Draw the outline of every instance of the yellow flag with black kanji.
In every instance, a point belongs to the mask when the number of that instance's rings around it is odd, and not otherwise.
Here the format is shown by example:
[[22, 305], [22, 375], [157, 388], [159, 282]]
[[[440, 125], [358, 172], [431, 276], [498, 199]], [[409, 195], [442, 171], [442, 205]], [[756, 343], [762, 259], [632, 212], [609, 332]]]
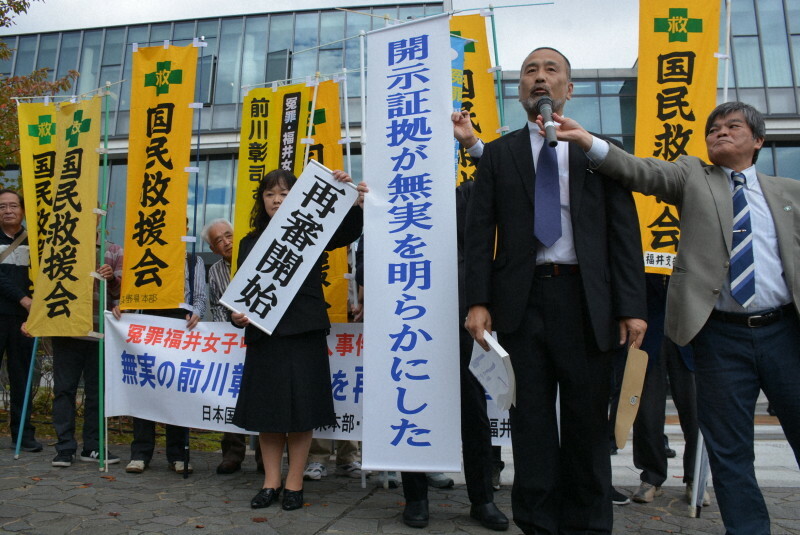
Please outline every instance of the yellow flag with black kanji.
[[254, 202], [264, 202], [255, 197], [261, 179], [268, 173], [280, 167], [292, 172], [296, 177], [302, 172], [304, 155], [300, 142], [305, 136], [308, 118], [308, 95], [305, 84], [295, 84], [274, 88], [256, 88], [248, 91], [243, 103], [235, 204], [233, 220], [234, 228], [234, 246], [231, 270], [232, 278], [236, 271], [238, 260], [238, 247], [242, 238], [252, 230], [250, 218]]
[[[309, 158], [315, 160], [330, 169], [343, 169], [343, 158], [341, 141], [341, 121], [339, 91], [339, 84], [333, 81], [325, 81], [318, 84], [315, 108], [310, 115], [313, 122]], [[323, 261], [323, 289], [326, 302], [329, 306], [328, 311], [329, 320], [333, 323], [346, 323], [348, 318], [347, 306], [349, 281], [344, 277], [348, 272], [347, 247], [342, 247], [325, 253]], [[309, 107], [313, 99], [314, 86], [308, 89]]]
[[197, 49], [191, 45], [183, 47], [172, 46], [140, 48], [133, 52], [127, 194], [123, 270], [120, 304], [121, 309], [165, 309], [178, 308], [184, 302], [185, 260], [186, 249], [182, 237], [187, 234], [187, 208], [193, 110], [190, 106], [194, 99]]
[[26, 222], [30, 252], [30, 268], [32, 281], [38, 271], [38, 260], [41, 254], [52, 208], [52, 197], [56, 168], [56, 105], [52, 103], [18, 103], [18, 115], [20, 150], [20, 165], [23, 195], [27, 199]]
[[38, 271], [34, 283], [33, 299], [27, 324], [28, 331], [34, 336], [87, 336], [93, 329], [93, 290], [95, 279], [89, 274], [96, 269], [96, 235], [97, 217], [93, 210], [97, 207], [98, 193], [99, 160], [96, 150], [100, 145], [100, 96], [73, 104], [60, 104], [55, 114], [55, 168], [50, 216], [40, 235], [42, 246]]
[[[462, 104], [462, 110], [469, 112], [476, 136], [486, 143], [499, 137], [499, 120], [494, 75], [490, 72], [491, 66], [484, 17], [476, 14], [455, 16], [450, 19], [451, 33], [473, 41], [466, 43], [464, 53]], [[458, 154], [457, 185], [468, 180], [474, 180], [476, 166], [464, 148], [459, 146]]]
[[[707, 159], [704, 128], [706, 118], [715, 106], [718, 59], [714, 56], [719, 44], [719, 2], [708, 2], [704, 0], [686, 0], [673, 4], [655, 0], [640, 0], [637, 110], [635, 154], [640, 157], [654, 157], [672, 161], [683, 155], [691, 155]], [[637, 193], [634, 197], [639, 215], [645, 270], [650, 273], [671, 274], [680, 236], [678, 212], [674, 206], [661, 202], [654, 197], [647, 197]]]

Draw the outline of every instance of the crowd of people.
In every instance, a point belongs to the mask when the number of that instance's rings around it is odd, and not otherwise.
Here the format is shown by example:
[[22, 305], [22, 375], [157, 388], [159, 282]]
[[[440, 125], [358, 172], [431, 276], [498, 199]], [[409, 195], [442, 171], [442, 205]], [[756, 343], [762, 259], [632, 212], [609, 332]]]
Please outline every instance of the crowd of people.
[[[754, 107], [740, 102], [723, 103], [710, 113], [704, 129], [710, 164], [690, 155], [669, 161], [627, 155], [616, 141], [591, 134], [564, 112], [573, 92], [569, 59], [553, 48], [541, 47], [527, 55], [520, 69], [519, 98], [526, 115], [526, 125], [486, 144], [476, 137], [468, 112], [452, 114], [454, 136], [478, 164], [475, 180], [456, 188], [460, 293], [461, 421], [464, 466], [471, 516], [488, 529], [507, 530], [510, 520], [494, 504], [499, 458], [492, 448], [484, 392], [467, 368], [473, 341], [485, 347], [484, 332], [494, 332], [511, 357], [517, 384], [516, 404], [509, 410], [515, 474], [511, 494], [513, 521], [525, 534], [612, 533], [613, 505], [628, 502], [612, 485], [609, 443], [609, 400], [614, 397], [615, 361], [630, 346], [645, 348], [649, 356], [640, 411], [633, 429], [634, 464], [641, 470], [641, 483], [632, 500], [647, 504], [660, 495], [670, 450], [664, 442], [664, 412], [667, 383], [671, 387], [686, 442], [683, 465], [687, 496], [691, 495], [693, 466], [699, 428], [707, 445], [716, 499], [728, 534], [769, 534], [769, 518], [753, 468], [753, 416], [759, 391], [766, 393], [800, 465], [800, 326], [798, 319], [800, 267], [800, 182], [756, 172], [755, 165], [765, 134], [764, 118]], [[279, 502], [286, 511], [303, 507], [303, 481], [325, 478], [333, 451], [337, 476], [362, 477], [357, 443], [313, 441], [312, 429], [334, 423], [325, 332], [330, 328], [321, 283], [321, 263], [317, 261], [271, 336], [252, 326], [244, 313], [231, 313], [218, 302], [230, 279], [234, 229], [226, 220], [213, 220], [203, 229], [202, 237], [220, 258], [207, 273], [212, 319], [242, 327], [247, 345], [242, 384], [232, 421], [258, 437], [256, 468], [265, 475], [251, 503], [255, 509]], [[29, 418], [20, 418], [32, 342], [22, 334], [32, 298], [21, 194], [0, 189], [0, 353], [6, 352], [11, 386], [11, 440], [21, 434], [23, 451], [42, 451]], [[53, 422], [58, 438], [53, 466], [69, 467], [79, 450], [75, 435], [76, 392], [82, 375], [86, 391], [81, 461], [98, 461], [96, 341], [57, 337], [54, 341]], [[681, 240], [671, 277], [645, 275], [638, 221], [631, 191], [652, 195], [677, 206], [681, 219]], [[296, 182], [294, 175], [279, 168], [261, 179], [251, 214], [252, 230], [238, 245], [240, 267]], [[419, 528], [429, 524], [427, 486], [453, 486], [445, 475], [402, 472], [405, 524]], [[186, 258], [186, 308], [146, 313], [185, 319], [190, 330], [206, 313], [206, 276], [203, 264], [193, 256]], [[155, 448], [154, 422], [136, 419], [127, 473], [145, 471]], [[106, 282], [108, 308], [118, 316], [122, 250], [110, 243], [96, 271]], [[354, 243], [362, 233], [365, 182], [358, 184], [358, 199], [327, 246], [334, 248]], [[218, 474], [240, 471], [245, 455], [247, 436], [225, 433]], [[173, 471], [192, 472], [183, 455], [189, 430], [167, 425], [167, 459]], [[543, 97], [550, 100], [558, 145], [544, 143]], [[346, 172], [334, 171], [336, 181], [352, 182]], [[358, 302], [353, 304], [356, 316], [369, 318]], [[282, 458], [288, 449], [288, 473], [282, 474]], [[118, 456], [106, 451], [106, 463], [120, 462]]]

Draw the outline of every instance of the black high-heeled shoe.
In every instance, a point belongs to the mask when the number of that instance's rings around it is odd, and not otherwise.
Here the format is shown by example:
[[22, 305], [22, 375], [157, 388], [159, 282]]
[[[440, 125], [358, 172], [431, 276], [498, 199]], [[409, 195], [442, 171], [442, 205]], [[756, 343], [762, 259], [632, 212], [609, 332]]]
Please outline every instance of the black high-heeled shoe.
[[265, 508], [278, 500], [282, 487], [276, 488], [262, 488], [251, 500], [250, 504], [253, 509]]
[[287, 511], [294, 510], [298, 509], [303, 507], [304, 502], [303, 493], [303, 489], [296, 491], [285, 489], [282, 505], [282, 509]]

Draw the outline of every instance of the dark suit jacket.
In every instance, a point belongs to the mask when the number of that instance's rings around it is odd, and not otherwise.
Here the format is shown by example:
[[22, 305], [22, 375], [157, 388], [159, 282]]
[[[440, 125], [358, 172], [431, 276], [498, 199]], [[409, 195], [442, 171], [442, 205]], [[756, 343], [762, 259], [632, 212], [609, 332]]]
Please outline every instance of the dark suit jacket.
[[[312, 331], [330, 329], [330, 324], [327, 314], [327, 304], [324, 299], [322, 287], [322, 265], [320, 259], [316, 259], [314, 265], [276, 327], [272, 335], [287, 336]], [[358, 207], [353, 207], [348, 213], [328, 244], [325, 249], [330, 250], [345, 246], [357, 240], [362, 231], [363, 223], [363, 210]], [[260, 237], [261, 233], [250, 233], [242, 239], [239, 246], [238, 265], [240, 267]], [[267, 334], [254, 326], [247, 326], [245, 330], [245, 343], [250, 344]]]
[[[528, 303], [536, 261], [537, 241], [534, 236], [534, 168], [528, 126], [486, 144], [478, 166], [476, 180], [467, 211], [465, 250], [467, 306], [486, 304], [492, 315], [492, 327], [499, 332], [513, 332], [518, 328]], [[592, 171], [584, 151], [574, 144], [569, 147], [570, 203], [574, 245], [577, 256], [589, 319], [598, 347], [605, 352], [615, 346], [618, 340], [617, 320], [622, 317], [646, 318], [646, 306], [643, 259], [638, 221], [632, 196], [613, 181]], [[495, 227], [497, 231], [497, 249], [494, 257]]]

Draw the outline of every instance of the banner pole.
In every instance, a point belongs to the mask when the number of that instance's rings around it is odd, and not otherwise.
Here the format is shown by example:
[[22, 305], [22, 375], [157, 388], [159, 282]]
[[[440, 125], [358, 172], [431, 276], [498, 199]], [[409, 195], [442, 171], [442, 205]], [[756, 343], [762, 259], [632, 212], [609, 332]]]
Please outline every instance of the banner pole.
[[[318, 70], [315, 75], [313, 92], [309, 118], [306, 135], [307, 140], [311, 139], [314, 126], [314, 115], [315, 115], [317, 99], [320, 80], [320, 74]], [[308, 163], [311, 147], [310, 141], [305, 143], [304, 156], [304, 162], [303, 167], [305, 167]]]
[[345, 162], [347, 173], [352, 176], [351, 147], [351, 136], [349, 114], [349, 107], [347, 85], [347, 69], [344, 67], [342, 78], [342, 85], [340, 101], [344, 103], [343, 108], [343, 114], [345, 134], [344, 144], [345, 146]]
[[732, 0], [725, 0], [726, 8], [726, 32], [725, 41], [726, 45], [725, 58], [725, 67], [723, 89], [723, 102], [728, 102], [729, 78], [729, 74], [731, 63], [730, 64], [731, 26], [731, 8]]
[[[108, 471], [106, 460], [108, 448], [104, 397], [105, 393], [104, 358], [105, 345], [104, 340], [104, 312], [106, 307], [107, 281], [104, 276], [100, 283], [98, 307], [97, 313], [98, 317], [98, 331], [101, 335], [98, 344], [98, 373], [99, 431], [99, 471]], [[102, 266], [105, 260], [106, 244], [107, 214], [108, 206], [107, 201], [109, 176], [108, 171], [109, 107], [110, 82], [106, 82], [106, 87], [103, 95], [104, 103], [104, 109], [103, 160], [103, 171], [100, 197], [101, 207], [100, 235], [96, 235], [100, 248], [98, 264]]]
[[497, 100], [500, 123], [501, 136], [505, 134], [507, 130], [503, 128], [507, 124], [505, 123], [504, 104], [502, 82], [502, 70], [500, 67], [498, 45], [496, 36], [496, 32], [494, 10], [494, 8], [491, 4], [489, 7], [494, 53], [496, 71], [495, 77], [497, 89]]
[[38, 351], [39, 338], [35, 337], [34, 342], [29, 369], [25, 396], [18, 426], [14, 460], [19, 459], [19, 457], [24, 430], [24, 424], [25, 422], [31, 395], [32, 380], [35, 366], [37, 349]]

